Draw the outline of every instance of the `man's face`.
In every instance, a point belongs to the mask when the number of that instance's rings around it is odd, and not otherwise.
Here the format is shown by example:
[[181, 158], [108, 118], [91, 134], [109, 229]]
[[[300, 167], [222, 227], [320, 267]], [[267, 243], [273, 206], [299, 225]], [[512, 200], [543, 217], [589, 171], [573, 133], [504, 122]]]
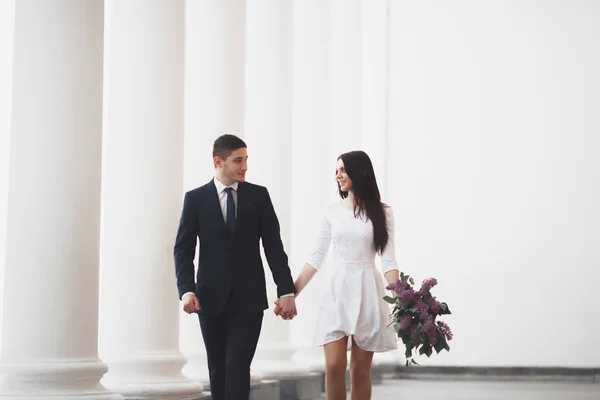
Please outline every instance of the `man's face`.
[[248, 169], [247, 162], [248, 157], [246, 148], [239, 148], [231, 153], [225, 161], [219, 157], [215, 157], [215, 161], [217, 168], [221, 168], [221, 173], [223, 177], [232, 182], [244, 182], [247, 169]]

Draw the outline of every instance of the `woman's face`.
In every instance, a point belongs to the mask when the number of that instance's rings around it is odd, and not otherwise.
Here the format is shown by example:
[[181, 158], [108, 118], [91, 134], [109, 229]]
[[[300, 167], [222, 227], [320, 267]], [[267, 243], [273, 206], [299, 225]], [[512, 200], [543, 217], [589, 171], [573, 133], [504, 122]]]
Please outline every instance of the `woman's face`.
[[344, 167], [343, 161], [341, 158], [337, 160], [336, 167], [336, 179], [342, 191], [348, 192], [352, 190], [352, 182], [349, 176], [348, 176]]

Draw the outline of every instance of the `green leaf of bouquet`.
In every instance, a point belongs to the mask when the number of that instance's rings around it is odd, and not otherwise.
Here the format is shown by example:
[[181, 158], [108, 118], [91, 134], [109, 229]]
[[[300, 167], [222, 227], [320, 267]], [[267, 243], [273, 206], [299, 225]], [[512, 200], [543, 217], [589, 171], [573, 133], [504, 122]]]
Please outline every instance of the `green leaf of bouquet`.
[[419, 323], [416, 329], [416, 332], [419, 336], [423, 331], [423, 324], [421, 323]]
[[435, 348], [436, 352], [439, 353], [439, 352], [447, 347], [447, 342], [445, 337], [439, 328], [436, 328], [436, 334], [437, 342]]
[[438, 314], [440, 315], [444, 315], [451, 314], [451, 312], [447, 304], [443, 302], [441, 302], [440, 305], [440, 310]]
[[439, 327], [436, 327], [436, 337], [438, 342], [442, 341], [443, 342], [447, 341], [441, 330]]
[[413, 285], [414, 285], [414, 279], [411, 277], [409, 280], [410, 284]]
[[406, 346], [405, 357], [408, 358], [412, 356], [413, 345], [411, 344], [407, 344]]
[[396, 299], [390, 296], [384, 296], [383, 298], [387, 303], [394, 304], [396, 303]]
[[393, 328], [395, 332], [398, 332], [400, 329], [400, 324], [398, 322], [394, 322], [396, 323], [393, 323]]
[[426, 351], [425, 355], [426, 354], [428, 358], [432, 355], [433, 351], [432, 347], [430, 346], [428, 346], [426, 350]]
[[444, 348], [445, 343], [440, 341], [438, 341], [434, 347], [436, 352], [437, 353], [439, 354], [441, 350], [445, 349]]
[[411, 358], [411, 363], [415, 365], [420, 365], [413, 359], [415, 358]]

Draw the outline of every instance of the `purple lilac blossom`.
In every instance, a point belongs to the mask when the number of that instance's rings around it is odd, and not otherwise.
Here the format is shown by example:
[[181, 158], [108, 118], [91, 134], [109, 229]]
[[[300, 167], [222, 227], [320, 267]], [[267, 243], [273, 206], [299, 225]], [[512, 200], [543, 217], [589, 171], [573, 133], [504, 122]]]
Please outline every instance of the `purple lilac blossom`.
[[410, 338], [413, 340], [419, 340], [419, 334], [417, 334], [416, 330], [417, 326], [416, 324], [412, 324], [409, 329]]
[[406, 289], [408, 285], [407, 283], [401, 280], [398, 280], [395, 285], [394, 289], [398, 294], [402, 291]]
[[431, 321], [429, 321], [424, 324], [423, 329], [427, 336], [431, 345], [435, 345], [437, 342], [437, 337], [436, 332], [437, 330], [435, 324]]
[[427, 292], [438, 283], [436, 279], [434, 278], [428, 278], [423, 281], [420, 291], [424, 293]]
[[399, 280], [392, 284], [390, 284], [385, 288], [388, 290], [394, 291], [399, 294], [399, 293], [407, 287], [407, 283], [401, 280]]
[[437, 324], [441, 332], [446, 338], [448, 341], [452, 340], [453, 336], [453, 334], [450, 328], [446, 323], [442, 321], [438, 321]]
[[432, 315], [428, 314], [424, 316], [421, 316], [420, 321], [423, 324], [425, 324], [429, 322], [433, 323], [434, 319]]
[[412, 317], [409, 315], [407, 315], [403, 317], [400, 322], [400, 328], [401, 330], [405, 330], [409, 329], [412, 323]]
[[404, 302], [409, 304], [413, 302], [415, 298], [415, 294], [414, 290], [410, 289], [406, 290], [404, 290], [399, 293], [399, 296], [400, 300]]
[[425, 303], [420, 300], [417, 300], [414, 305], [419, 311], [421, 318], [421, 319], [426, 318], [429, 314], [429, 306]]

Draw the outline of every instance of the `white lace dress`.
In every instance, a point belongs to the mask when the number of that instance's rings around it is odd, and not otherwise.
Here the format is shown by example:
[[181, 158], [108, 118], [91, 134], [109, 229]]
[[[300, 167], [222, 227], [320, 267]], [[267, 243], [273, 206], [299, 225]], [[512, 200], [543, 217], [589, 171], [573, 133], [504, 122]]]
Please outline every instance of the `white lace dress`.
[[[363, 217], [355, 218], [353, 211], [344, 209], [339, 200], [326, 207], [318, 233], [314, 249], [307, 262], [316, 269], [320, 270], [330, 246], [332, 250], [332, 263], [327, 269], [327, 277], [324, 287], [324, 293], [318, 313], [316, 328], [313, 339], [313, 345], [321, 346], [349, 335], [348, 350], [353, 339], [360, 349], [376, 352], [392, 351], [398, 348], [395, 333], [390, 324], [390, 306], [383, 299], [385, 288], [382, 276], [374, 263], [376, 255], [373, 239], [373, 225]], [[394, 216], [391, 208], [386, 208], [389, 241], [381, 257], [381, 267], [384, 274], [388, 271], [398, 269], [395, 257], [394, 238]]]

